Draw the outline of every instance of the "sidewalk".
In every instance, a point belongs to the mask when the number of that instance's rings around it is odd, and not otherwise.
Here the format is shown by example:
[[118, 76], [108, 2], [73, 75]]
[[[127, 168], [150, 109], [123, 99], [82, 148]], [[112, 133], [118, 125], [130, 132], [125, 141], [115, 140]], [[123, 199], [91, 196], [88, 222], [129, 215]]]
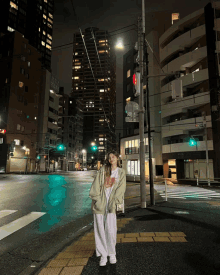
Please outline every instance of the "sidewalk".
[[[138, 196], [140, 188], [139, 184], [135, 184], [127, 183], [127, 189], [125, 195], [125, 204], [126, 208], [125, 213], [117, 216], [117, 227], [118, 225], [116, 251], [117, 263], [113, 265], [108, 262], [105, 267], [99, 267], [99, 262], [100, 258], [96, 257], [93, 224], [84, 235], [75, 240], [52, 258], [47, 261], [35, 275], [55, 275], [80, 274], [85, 275], [104, 274], [137, 275], [141, 274], [156, 275], [168, 275], [172, 274], [177, 275], [189, 275], [220, 274], [219, 246], [220, 238], [220, 229], [219, 209], [213, 214], [206, 210], [212, 207], [220, 207], [220, 202], [200, 202], [184, 201], [166, 202], [155, 192], [155, 199], [156, 205], [142, 209], [140, 207], [140, 197]], [[147, 186], [147, 203], [150, 203], [149, 186]]]

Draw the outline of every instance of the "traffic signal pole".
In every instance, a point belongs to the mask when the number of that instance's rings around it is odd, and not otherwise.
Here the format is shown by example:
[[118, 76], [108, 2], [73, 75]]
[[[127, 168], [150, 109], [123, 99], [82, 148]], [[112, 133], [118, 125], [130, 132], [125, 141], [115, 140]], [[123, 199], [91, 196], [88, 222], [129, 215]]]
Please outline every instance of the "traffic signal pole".
[[144, 105], [143, 82], [143, 53], [145, 24], [144, 15], [145, 15], [144, 0], [142, 0], [142, 19], [140, 16], [138, 19], [138, 42], [139, 54], [140, 74], [140, 86], [139, 107], [139, 125], [140, 145], [140, 178], [141, 208], [146, 208], [146, 192], [145, 171], [145, 158], [144, 137], [144, 112], [145, 114]]

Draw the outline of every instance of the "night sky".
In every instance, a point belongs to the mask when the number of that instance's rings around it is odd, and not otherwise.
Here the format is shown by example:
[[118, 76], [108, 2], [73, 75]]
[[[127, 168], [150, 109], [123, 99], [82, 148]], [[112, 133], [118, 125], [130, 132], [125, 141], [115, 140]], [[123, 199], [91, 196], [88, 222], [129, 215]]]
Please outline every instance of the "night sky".
[[[141, 14], [142, 0], [118, 0], [114, 1], [93, 0], [83, 0], [77, 1], [73, 0], [73, 2], [82, 32], [86, 28], [91, 26], [110, 31], [110, 32], [123, 27], [133, 24], [137, 24], [137, 19]], [[73, 42], [73, 33], [78, 31], [77, 23], [73, 11], [71, 0], [55, 0], [54, 22], [53, 33], [53, 47], [54, 47]], [[146, 28], [146, 33], [152, 29], [151, 19], [152, 13], [165, 11], [169, 13], [170, 11], [170, 21], [171, 19], [171, 13], [176, 12], [180, 13], [180, 19], [197, 10], [202, 8], [210, 2], [209, 0], [186, 0], [182, 1], [170, 0], [147, 0], [145, 3], [145, 10], [149, 13], [149, 17], [146, 15]], [[67, 94], [71, 91], [72, 55], [72, 45], [61, 48], [62, 50], [53, 49], [52, 54], [52, 68], [53, 72], [60, 80], [60, 85], [64, 87]], [[132, 47], [137, 39], [137, 33], [135, 30], [114, 36], [116, 42], [119, 37], [123, 38], [125, 44], [132, 44], [126, 47], [126, 50], [122, 51], [116, 53], [117, 64], [117, 68], [116, 72], [117, 76], [117, 90], [120, 90], [122, 86], [122, 58], [123, 54]], [[127, 29], [125, 29], [120, 31], [121, 32]]]

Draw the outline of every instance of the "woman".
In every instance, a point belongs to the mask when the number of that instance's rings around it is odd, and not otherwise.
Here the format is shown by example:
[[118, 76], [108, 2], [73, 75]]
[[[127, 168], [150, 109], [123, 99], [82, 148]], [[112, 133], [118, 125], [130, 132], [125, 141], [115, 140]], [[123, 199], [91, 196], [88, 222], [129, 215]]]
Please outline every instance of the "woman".
[[107, 262], [107, 256], [110, 256], [110, 263], [116, 263], [116, 254], [117, 230], [116, 205], [123, 203], [124, 195], [126, 188], [126, 174], [124, 169], [120, 168], [119, 161], [119, 154], [115, 151], [110, 151], [107, 156], [107, 164], [102, 167], [97, 173], [96, 177], [93, 183], [90, 191], [89, 196], [92, 200], [92, 208], [94, 219], [94, 229], [96, 248], [96, 253], [97, 257], [101, 256], [100, 262], [99, 266], [105, 266]]

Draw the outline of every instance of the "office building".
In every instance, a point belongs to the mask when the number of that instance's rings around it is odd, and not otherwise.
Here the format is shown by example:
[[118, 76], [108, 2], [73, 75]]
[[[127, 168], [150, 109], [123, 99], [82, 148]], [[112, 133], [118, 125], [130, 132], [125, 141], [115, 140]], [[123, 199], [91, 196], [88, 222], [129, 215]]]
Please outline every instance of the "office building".
[[[75, 33], [73, 38], [72, 91], [72, 96], [83, 99], [84, 128], [83, 137], [83, 146], [87, 151], [87, 155], [90, 160], [92, 156], [99, 160], [103, 160], [110, 149], [116, 149], [116, 143], [115, 129], [116, 123], [116, 92], [115, 57], [114, 52], [112, 49], [111, 40], [108, 31], [100, 30], [94, 27], [85, 29], [83, 35], [87, 51], [85, 49], [83, 41], [80, 33]], [[91, 149], [91, 142], [95, 142], [98, 148], [98, 152], [93, 152]]]

